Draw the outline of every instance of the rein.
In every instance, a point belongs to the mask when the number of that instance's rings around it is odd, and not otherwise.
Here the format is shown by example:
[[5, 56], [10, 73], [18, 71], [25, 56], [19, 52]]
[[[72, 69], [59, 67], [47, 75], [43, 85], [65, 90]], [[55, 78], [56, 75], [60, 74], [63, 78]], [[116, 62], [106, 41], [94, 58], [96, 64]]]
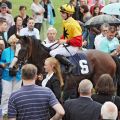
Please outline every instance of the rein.
[[59, 42], [58, 41], [56, 42], [49, 47], [48, 47], [51, 51], [51, 48], [57, 44], [59, 45], [54, 48], [55, 50], [57, 48], [61, 45], [57, 43]]

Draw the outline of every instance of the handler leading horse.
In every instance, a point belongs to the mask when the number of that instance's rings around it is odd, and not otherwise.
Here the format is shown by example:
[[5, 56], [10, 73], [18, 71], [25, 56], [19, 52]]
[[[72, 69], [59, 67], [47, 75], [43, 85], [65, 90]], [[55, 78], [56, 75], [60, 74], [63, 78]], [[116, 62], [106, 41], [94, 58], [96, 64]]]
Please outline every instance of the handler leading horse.
[[[63, 73], [63, 77], [65, 81], [65, 87], [64, 85], [65, 90], [64, 92], [66, 99], [70, 97], [77, 97], [75, 96], [75, 92], [77, 89], [78, 84], [82, 79], [86, 78], [90, 79], [93, 83], [95, 85], [100, 75], [105, 74], [103, 73], [107, 73], [109, 74], [113, 77], [115, 77], [115, 76], [118, 71], [116, 71], [117, 67], [116, 63], [115, 62], [112, 57], [108, 54], [95, 50], [89, 50], [85, 53], [90, 65], [91, 70], [91, 74], [87, 75], [82, 75], [76, 76], [72, 74], [67, 74]], [[15, 66], [16, 62], [25, 64], [27, 61], [27, 63], [31, 63], [37, 66], [38, 70], [38, 74], [40, 73], [44, 74], [44, 62], [46, 58], [50, 56], [48, 51], [47, 48], [42, 45], [40, 41], [35, 39], [31, 37], [27, 37], [23, 36], [25, 37], [19, 37], [19, 42], [16, 47], [17, 50], [15, 54], [15, 57], [11, 65], [11, 67]], [[117, 77], [119, 77], [118, 75]], [[120, 85], [119, 83], [118, 85]]]

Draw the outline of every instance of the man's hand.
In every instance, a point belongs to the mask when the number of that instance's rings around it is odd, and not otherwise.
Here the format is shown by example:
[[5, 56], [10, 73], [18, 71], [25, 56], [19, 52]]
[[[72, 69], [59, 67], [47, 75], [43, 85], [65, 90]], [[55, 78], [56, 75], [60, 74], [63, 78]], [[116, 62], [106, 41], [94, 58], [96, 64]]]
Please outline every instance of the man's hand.
[[6, 64], [0, 64], [1, 67], [4, 68], [6, 67]]
[[61, 120], [65, 113], [65, 112], [61, 104], [59, 103], [55, 104], [52, 108], [56, 111], [56, 114], [49, 120]]
[[58, 42], [60, 44], [64, 44], [68, 41], [64, 39], [63, 39], [59, 39]]
[[87, 41], [85, 39], [82, 43], [82, 46], [86, 46], [87, 45]]
[[0, 64], [0, 66], [4, 68], [10, 64], [11, 63], [6, 63], [4, 64]]
[[40, 74], [37, 76], [37, 80], [42, 81], [43, 80], [43, 76], [44, 75]]

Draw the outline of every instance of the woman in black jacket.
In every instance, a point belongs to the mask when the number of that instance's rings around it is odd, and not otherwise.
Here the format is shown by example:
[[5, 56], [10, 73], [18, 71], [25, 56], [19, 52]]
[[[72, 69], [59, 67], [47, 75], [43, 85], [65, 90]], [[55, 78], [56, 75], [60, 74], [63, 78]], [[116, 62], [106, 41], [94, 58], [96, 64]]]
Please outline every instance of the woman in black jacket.
[[[46, 59], [44, 65], [45, 72], [47, 73], [45, 76], [44, 80], [42, 75], [39, 75], [39, 81], [41, 78], [41, 82], [40, 82], [42, 87], [47, 87], [51, 89], [55, 95], [58, 100], [61, 101], [61, 88], [64, 84], [62, 76], [61, 71], [60, 65], [57, 59], [53, 57], [50, 57]], [[50, 107], [50, 112], [51, 118], [54, 114], [53, 108], [52, 111]]]
[[64, 85], [62, 76], [61, 71], [60, 65], [57, 59], [53, 57], [50, 57], [46, 59], [44, 65], [45, 72], [47, 73], [45, 77], [41, 82], [41, 86], [45, 87], [49, 87], [53, 92], [59, 101], [61, 97], [61, 87]]

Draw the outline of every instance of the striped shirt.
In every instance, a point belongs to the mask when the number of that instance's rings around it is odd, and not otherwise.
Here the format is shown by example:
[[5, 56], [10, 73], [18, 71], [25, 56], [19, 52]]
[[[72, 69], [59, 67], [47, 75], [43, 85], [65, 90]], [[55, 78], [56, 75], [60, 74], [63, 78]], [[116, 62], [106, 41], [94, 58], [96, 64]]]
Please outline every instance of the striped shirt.
[[16, 92], [12, 93], [9, 100], [8, 109], [8, 118], [16, 118], [18, 120], [49, 120], [49, 106], [51, 106], [51, 107], [58, 103], [58, 101], [53, 93], [49, 88], [37, 86], [38, 85], [30, 85], [26, 86], [22, 86], [22, 88]]

